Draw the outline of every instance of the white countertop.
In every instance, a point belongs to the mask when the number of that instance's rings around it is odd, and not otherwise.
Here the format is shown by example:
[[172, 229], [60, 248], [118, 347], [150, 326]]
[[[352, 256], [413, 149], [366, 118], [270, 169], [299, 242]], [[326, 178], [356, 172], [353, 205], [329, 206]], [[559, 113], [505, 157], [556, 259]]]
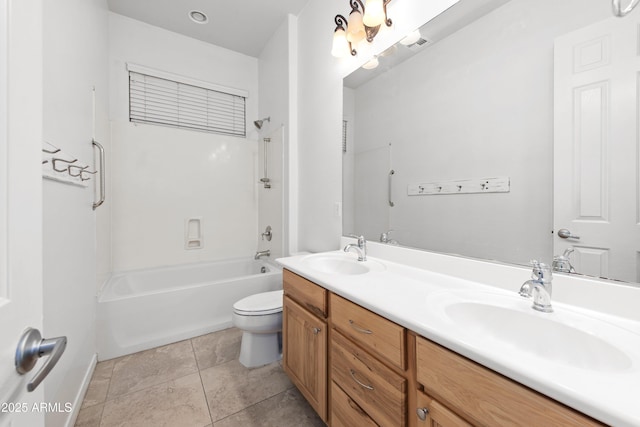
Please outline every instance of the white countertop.
[[[610, 313], [599, 312], [557, 301], [552, 298], [555, 313], [533, 313], [544, 319], [551, 319], [555, 316], [587, 316], [606, 323], [607, 327], [621, 331], [616, 343], [630, 359], [629, 365], [623, 369], [594, 369], [584, 368], [553, 357], [545, 358], [509, 346], [478, 334], [462, 330], [443, 320], [437, 305], [439, 296], [446, 294], [446, 298], [462, 297], [472, 291], [479, 291], [530, 308], [532, 300], [513, 298], [520, 286], [529, 277], [524, 268], [522, 277], [509, 290], [502, 286], [496, 287], [449, 275], [425, 270], [370, 256], [368, 262], [384, 264], [384, 269], [363, 274], [347, 275], [323, 273], [311, 268], [302, 261], [310, 255], [300, 255], [276, 260], [284, 267], [370, 310], [462, 355], [607, 424], [618, 426], [640, 426], [640, 349], [625, 343], [624, 336], [640, 336], [640, 322], [634, 318], [620, 317]], [[344, 254], [341, 250], [326, 254]], [[640, 291], [629, 295], [640, 295]]]

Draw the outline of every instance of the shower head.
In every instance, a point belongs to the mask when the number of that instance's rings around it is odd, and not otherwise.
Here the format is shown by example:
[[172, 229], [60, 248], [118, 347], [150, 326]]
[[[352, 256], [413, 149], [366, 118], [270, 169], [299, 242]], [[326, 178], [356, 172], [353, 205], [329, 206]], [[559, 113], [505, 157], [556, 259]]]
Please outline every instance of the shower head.
[[270, 122], [270, 117], [266, 117], [266, 118], [254, 121], [254, 125], [255, 125], [257, 129], [261, 129], [264, 122]]

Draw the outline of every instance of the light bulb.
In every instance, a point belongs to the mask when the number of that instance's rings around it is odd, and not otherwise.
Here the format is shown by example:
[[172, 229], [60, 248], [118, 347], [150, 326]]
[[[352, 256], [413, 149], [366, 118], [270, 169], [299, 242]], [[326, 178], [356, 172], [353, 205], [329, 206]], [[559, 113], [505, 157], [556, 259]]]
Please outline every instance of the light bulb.
[[407, 46], [411, 45], [417, 42], [421, 37], [420, 31], [419, 30], [415, 30], [415, 31], [409, 34], [404, 38], [400, 40], [400, 44]]
[[379, 64], [379, 62], [378, 58], [374, 56], [374, 57], [363, 65], [362, 64], [362, 68], [367, 69], [367, 70], [376, 68]]
[[351, 48], [350, 50], [348, 39], [347, 41], [345, 30], [341, 27], [339, 27], [334, 31], [333, 42], [331, 53], [334, 57], [341, 58], [345, 57], [351, 54]]
[[383, 2], [385, 0], [367, 0], [365, 7], [365, 14], [363, 18], [363, 22], [365, 26], [372, 27], [376, 27], [382, 24], [385, 20], [385, 16]]
[[356, 44], [363, 40], [366, 36], [362, 19], [362, 15], [359, 10], [354, 9], [350, 14], [347, 29], [347, 40], [351, 42], [352, 44]]

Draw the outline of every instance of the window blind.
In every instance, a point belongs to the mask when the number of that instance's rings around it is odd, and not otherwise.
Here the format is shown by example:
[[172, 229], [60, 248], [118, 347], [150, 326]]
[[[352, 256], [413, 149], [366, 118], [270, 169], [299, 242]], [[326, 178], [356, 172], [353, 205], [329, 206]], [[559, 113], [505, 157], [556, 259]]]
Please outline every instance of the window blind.
[[129, 86], [130, 122], [148, 123], [242, 137], [246, 137], [246, 124], [245, 111], [246, 97], [214, 90], [168, 79], [149, 75], [129, 70]]

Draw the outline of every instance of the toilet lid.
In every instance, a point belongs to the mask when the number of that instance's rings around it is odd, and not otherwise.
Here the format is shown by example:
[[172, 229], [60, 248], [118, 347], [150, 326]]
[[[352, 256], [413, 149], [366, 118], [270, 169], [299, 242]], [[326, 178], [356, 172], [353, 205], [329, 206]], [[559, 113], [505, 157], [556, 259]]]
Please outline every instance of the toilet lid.
[[238, 314], [250, 316], [252, 315], [257, 316], [277, 313], [282, 311], [283, 301], [283, 290], [275, 291], [256, 294], [249, 296], [238, 301], [233, 306], [234, 311]]

